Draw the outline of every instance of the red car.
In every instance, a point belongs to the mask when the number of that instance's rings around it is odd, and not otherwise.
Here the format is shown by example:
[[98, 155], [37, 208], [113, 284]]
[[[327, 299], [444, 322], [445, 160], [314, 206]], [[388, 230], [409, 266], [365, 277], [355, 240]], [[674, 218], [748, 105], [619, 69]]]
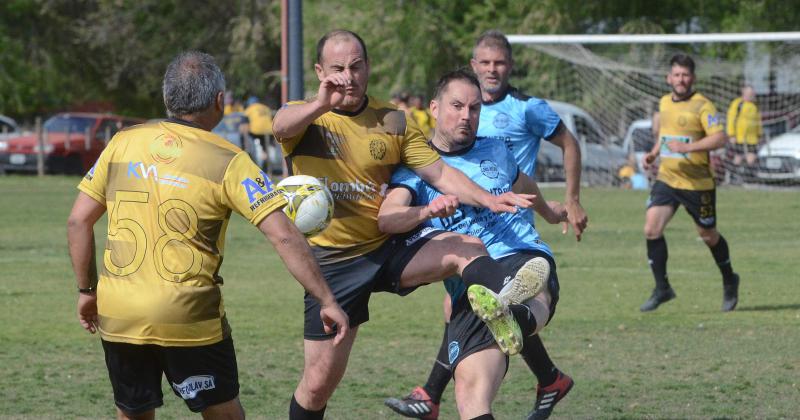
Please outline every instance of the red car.
[[[46, 173], [85, 174], [97, 159], [111, 137], [122, 128], [144, 122], [144, 120], [109, 114], [83, 113], [60, 113], [48, 119], [43, 125], [44, 151], [44, 165]], [[36, 172], [39, 147], [36, 133], [8, 139], [0, 142], [0, 172]]]

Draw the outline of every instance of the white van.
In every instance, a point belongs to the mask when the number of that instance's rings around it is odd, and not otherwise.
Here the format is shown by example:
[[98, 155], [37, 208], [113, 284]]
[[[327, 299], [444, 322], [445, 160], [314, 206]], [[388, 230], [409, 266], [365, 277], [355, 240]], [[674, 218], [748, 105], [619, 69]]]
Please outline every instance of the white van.
[[[620, 139], [614, 136], [606, 135], [594, 118], [584, 110], [572, 104], [551, 100], [546, 100], [553, 110], [558, 114], [565, 125], [575, 136], [579, 142], [582, 156], [582, 181], [591, 184], [611, 185], [618, 181], [618, 170], [627, 163], [627, 154], [620, 144]], [[563, 154], [560, 148], [544, 140], [537, 157], [537, 170], [536, 179], [543, 182], [550, 181], [564, 180], [563, 159]]]

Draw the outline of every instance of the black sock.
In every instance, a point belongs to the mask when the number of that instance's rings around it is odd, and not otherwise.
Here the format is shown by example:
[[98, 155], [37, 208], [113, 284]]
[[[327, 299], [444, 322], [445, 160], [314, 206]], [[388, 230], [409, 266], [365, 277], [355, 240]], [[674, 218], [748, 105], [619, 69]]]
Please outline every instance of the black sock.
[[654, 276], [657, 288], [664, 290], [670, 288], [666, 271], [666, 267], [668, 256], [667, 244], [663, 236], [657, 239], [647, 239], [647, 254], [650, 266]]
[[554, 383], [557, 378], [558, 370], [553, 363], [542, 342], [539, 334], [535, 334], [524, 339], [524, 343], [521, 355], [529, 368], [537, 378], [538, 382], [541, 387], [545, 387]]
[[474, 284], [479, 284], [486, 287], [496, 293], [499, 293], [503, 285], [503, 274], [505, 271], [500, 264], [489, 256], [480, 256], [467, 265], [462, 271], [461, 276], [466, 286], [468, 287]]
[[510, 309], [521, 330], [524, 337], [527, 336], [532, 335], [538, 325], [532, 312], [529, 307], [523, 304], [514, 304], [509, 306]]
[[470, 420], [493, 420], [495, 419], [491, 413], [487, 413], [473, 418]]
[[723, 277], [723, 284], [733, 284], [734, 273], [731, 264], [728, 244], [721, 234], [717, 243], [715, 246], [709, 248], [715, 261], [718, 266]]
[[308, 410], [302, 407], [296, 400], [294, 395], [292, 395], [289, 411], [289, 416], [290, 420], [323, 420], [326, 407], [323, 407], [322, 409], [315, 411]]
[[449, 324], [446, 322], [441, 345], [435, 362], [432, 368], [427, 381], [423, 387], [430, 397], [433, 403], [439, 404], [443, 393], [452, 377], [451, 367], [449, 363], [449, 359], [447, 337], [447, 328]]

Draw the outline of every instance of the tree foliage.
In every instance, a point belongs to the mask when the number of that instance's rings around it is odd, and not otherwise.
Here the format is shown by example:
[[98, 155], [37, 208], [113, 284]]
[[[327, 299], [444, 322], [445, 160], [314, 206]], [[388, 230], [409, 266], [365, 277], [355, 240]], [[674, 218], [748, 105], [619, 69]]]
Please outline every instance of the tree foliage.
[[[280, 57], [280, 0], [219, 0], [212, 2], [181, 0], [8, 0], [0, 2], [0, 113], [21, 117], [67, 109], [86, 103], [108, 103], [118, 112], [147, 117], [163, 114], [159, 85], [167, 62], [182, 49], [200, 49], [216, 56], [227, 76], [228, 85], [239, 97], [248, 92], [270, 97], [272, 105], [278, 104]], [[641, 0], [590, 2], [579, 0], [541, 0], [526, 2], [511, 0], [483, 0], [468, 2], [453, 0], [387, 0], [383, 2], [368, 0], [305, 0], [304, 5], [304, 67], [307, 93], [314, 94], [317, 84], [313, 69], [316, 40], [332, 28], [347, 28], [360, 34], [368, 45], [372, 71], [371, 91], [382, 96], [400, 90], [429, 93], [439, 74], [467, 64], [475, 37], [485, 30], [495, 28], [508, 33], [546, 34], [565, 33], [673, 33], [795, 30], [800, 17], [800, 0], [678, 0], [664, 3]], [[544, 97], [558, 86], [558, 63], [532, 50], [515, 47], [515, 83]], [[694, 52], [724, 56], [742, 54], [741, 47], [721, 46]]]

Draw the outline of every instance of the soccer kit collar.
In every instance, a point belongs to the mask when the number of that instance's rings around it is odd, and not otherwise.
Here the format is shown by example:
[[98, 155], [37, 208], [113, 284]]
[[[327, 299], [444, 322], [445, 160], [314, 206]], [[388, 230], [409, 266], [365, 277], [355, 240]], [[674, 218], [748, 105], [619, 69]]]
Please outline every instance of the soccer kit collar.
[[332, 112], [336, 114], [350, 117], [354, 117], [358, 115], [366, 109], [369, 103], [369, 96], [365, 95], [362, 105], [355, 111], [349, 111], [333, 109]]
[[508, 95], [510, 93], [515, 90], [517, 89], [510, 85], [509, 84], [503, 93], [498, 99], [491, 101], [482, 101], [483, 106], [484, 105], [490, 105], [498, 103], [503, 101]]

